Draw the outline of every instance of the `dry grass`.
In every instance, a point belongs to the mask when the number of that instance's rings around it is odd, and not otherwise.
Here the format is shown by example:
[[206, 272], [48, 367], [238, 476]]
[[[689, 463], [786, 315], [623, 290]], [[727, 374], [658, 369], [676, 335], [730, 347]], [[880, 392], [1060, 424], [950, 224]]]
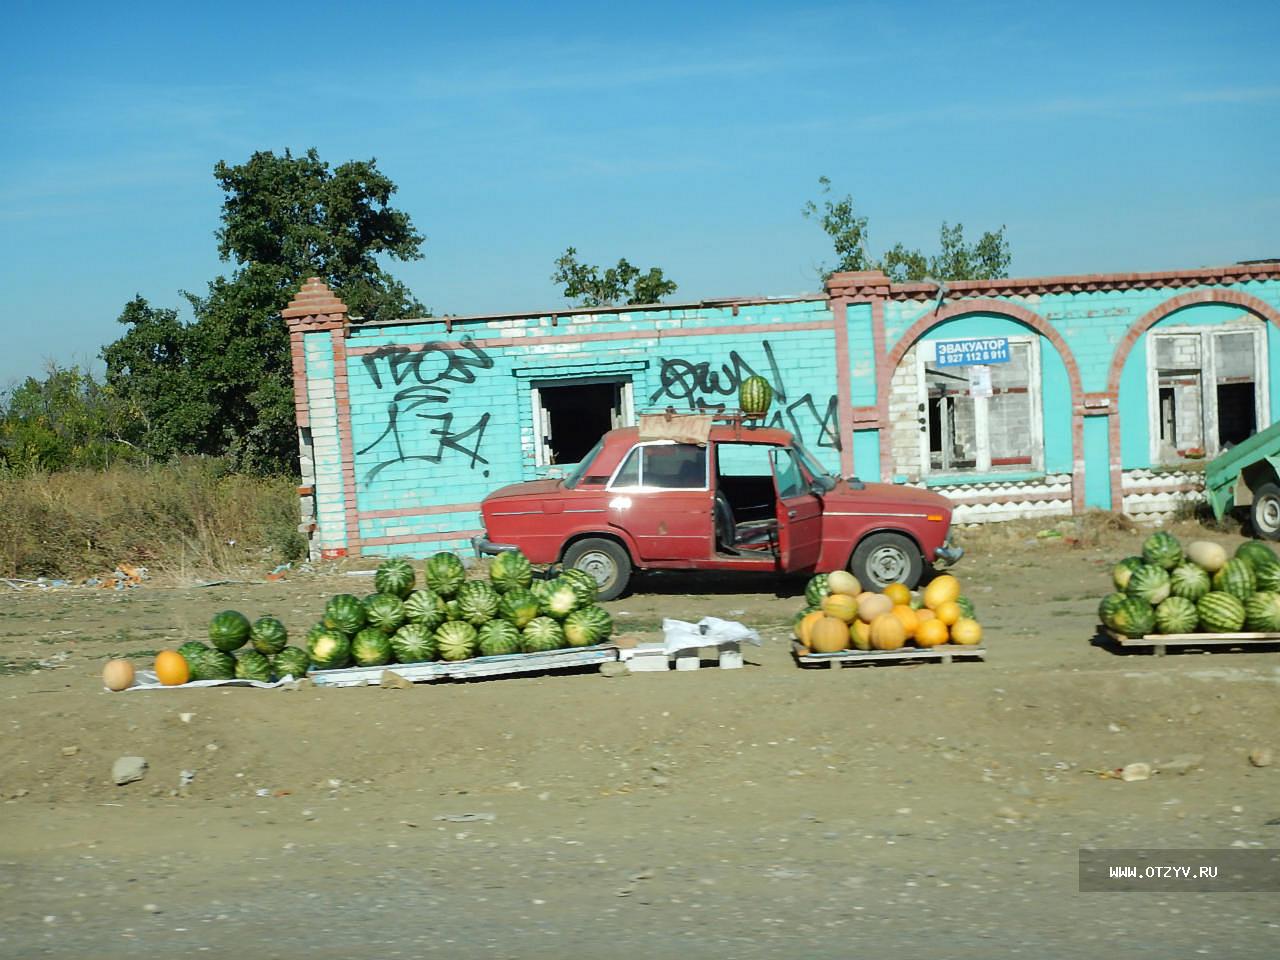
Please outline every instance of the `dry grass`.
[[0, 576], [21, 578], [54, 577], [73, 579], [113, 572], [120, 563], [146, 566], [151, 573], [184, 577], [270, 566], [300, 557], [305, 545], [296, 530], [298, 520], [295, 481], [290, 478], [257, 478], [233, 474], [217, 459], [189, 459], [161, 466], [143, 467], [120, 466], [103, 471], [74, 471], [21, 477], [0, 474]]

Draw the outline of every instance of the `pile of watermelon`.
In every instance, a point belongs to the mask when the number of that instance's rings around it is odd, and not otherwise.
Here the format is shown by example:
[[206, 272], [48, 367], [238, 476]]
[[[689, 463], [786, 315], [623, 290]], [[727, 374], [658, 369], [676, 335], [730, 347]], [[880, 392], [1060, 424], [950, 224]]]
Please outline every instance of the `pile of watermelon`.
[[459, 661], [475, 657], [537, 652], [599, 644], [612, 635], [612, 618], [596, 601], [597, 583], [588, 573], [570, 568], [553, 579], [535, 579], [528, 559], [518, 551], [504, 551], [492, 560], [487, 579], [471, 579], [456, 553], [440, 552], [426, 560], [422, 585], [418, 585], [412, 564], [402, 559], [388, 559], [375, 570], [375, 593], [362, 599], [343, 593], [328, 600], [322, 620], [307, 633], [307, 649], [313, 670], [435, 661]]
[[1111, 569], [1115, 591], [1102, 599], [1098, 617], [1109, 630], [1127, 637], [1193, 633], [1280, 632], [1280, 559], [1272, 549], [1258, 541], [1243, 542], [1231, 557], [1220, 544], [1194, 540], [1184, 548], [1173, 535], [1159, 530], [1144, 541], [1141, 555], [1124, 558]]
[[252, 622], [241, 612], [229, 610], [216, 614], [208, 626], [209, 644], [192, 641], [180, 645], [177, 652], [187, 661], [190, 680], [209, 680], [242, 679], [271, 682], [290, 676], [296, 678], [305, 676], [310, 667], [310, 657], [304, 649], [288, 645], [288, 633], [283, 623], [274, 616], [264, 615]]

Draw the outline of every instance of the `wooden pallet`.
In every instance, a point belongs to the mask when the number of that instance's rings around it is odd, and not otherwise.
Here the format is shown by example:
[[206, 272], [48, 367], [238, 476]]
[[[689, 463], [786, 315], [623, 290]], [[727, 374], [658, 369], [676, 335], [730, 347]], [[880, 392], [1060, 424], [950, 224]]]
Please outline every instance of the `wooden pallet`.
[[945, 644], [929, 648], [904, 647], [898, 650], [879, 651], [846, 650], [833, 653], [812, 653], [797, 641], [792, 641], [792, 649], [797, 663], [803, 667], [863, 666], [872, 664], [931, 660], [949, 664], [955, 659], [972, 659], [985, 660], [985, 648], [978, 645]]
[[1240, 649], [1255, 649], [1260, 647], [1280, 645], [1280, 633], [1243, 632], [1214, 634], [1210, 633], [1195, 633], [1160, 635], [1150, 634], [1137, 638], [1128, 637], [1101, 626], [1101, 631], [1121, 647], [1130, 648], [1134, 647], [1151, 648], [1152, 653], [1157, 656], [1165, 655], [1167, 647], [1200, 648], [1217, 648], [1228, 647]]
[[308, 678], [318, 686], [354, 686], [379, 685], [384, 671], [390, 671], [414, 683], [451, 679], [459, 680], [504, 677], [522, 673], [569, 669], [595, 665], [618, 659], [618, 648], [610, 644], [541, 652], [482, 657], [459, 661], [436, 661], [413, 664], [388, 664], [384, 666], [356, 667], [310, 672]]

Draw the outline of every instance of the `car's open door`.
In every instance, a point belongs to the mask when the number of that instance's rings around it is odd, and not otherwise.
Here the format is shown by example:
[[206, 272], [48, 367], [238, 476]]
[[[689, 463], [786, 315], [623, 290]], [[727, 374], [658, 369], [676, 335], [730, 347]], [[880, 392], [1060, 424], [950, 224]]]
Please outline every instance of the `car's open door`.
[[779, 558], [781, 568], [786, 571], [802, 571], [816, 567], [822, 543], [822, 502], [811, 490], [793, 452], [789, 448], [778, 447], [770, 450], [770, 459], [775, 483]]

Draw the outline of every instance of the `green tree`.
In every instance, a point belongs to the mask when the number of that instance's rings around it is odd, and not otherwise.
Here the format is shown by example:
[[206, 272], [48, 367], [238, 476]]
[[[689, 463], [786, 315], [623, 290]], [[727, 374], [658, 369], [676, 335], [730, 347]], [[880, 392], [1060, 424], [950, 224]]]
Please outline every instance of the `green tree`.
[[563, 286], [563, 296], [567, 299], [579, 301], [576, 305], [589, 307], [610, 306], [623, 302], [630, 304], [657, 303], [677, 289], [677, 283], [665, 278], [661, 268], [654, 267], [643, 273], [624, 258], [619, 260], [616, 267], [609, 267], [602, 272], [598, 266], [579, 263], [576, 249], [571, 246], [555, 261], [556, 269], [551, 278], [554, 283]]
[[64, 368], [52, 365], [43, 380], [30, 377], [0, 397], [0, 466], [17, 472], [52, 471], [76, 467], [100, 468], [115, 462], [140, 458], [138, 451], [130, 438], [135, 435], [136, 421], [133, 409], [108, 386], [97, 381], [90, 373], [75, 366]]
[[257, 152], [241, 165], [216, 164], [213, 174], [224, 192], [217, 252], [236, 269], [211, 281], [203, 295], [185, 294], [195, 318], [185, 327], [169, 314], [132, 301], [120, 318], [131, 330], [105, 350], [110, 380], [139, 402], [157, 454], [190, 453], [230, 454], [242, 468], [263, 472], [294, 471], [296, 462], [291, 363], [287, 330], [279, 315], [307, 276], [319, 276], [346, 302], [353, 318], [374, 321], [425, 315], [427, 310], [381, 266], [380, 258], [418, 260], [423, 240], [407, 214], [389, 205], [397, 187], [371, 160], [349, 162], [332, 169], [312, 149], [302, 156]]
[[[832, 241], [838, 259], [832, 270], [823, 269], [824, 280], [834, 272], [880, 269], [895, 282], [919, 281], [928, 278], [939, 280], [970, 279], [993, 279], [1007, 276], [1011, 260], [1010, 248], [1002, 225], [997, 231], [986, 231], [974, 244], [965, 243], [963, 225], [943, 222], [940, 229], [939, 253], [931, 256], [897, 243], [878, 259], [869, 255], [867, 217], [856, 215], [852, 196], [846, 195], [839, 200], [823, 199], [821, 205], [809, 200], [801, 210], [805, 218], [816, 219]], [[824, 197], [830, 194], [830, 180], [823, 175], [818, 180]]]

